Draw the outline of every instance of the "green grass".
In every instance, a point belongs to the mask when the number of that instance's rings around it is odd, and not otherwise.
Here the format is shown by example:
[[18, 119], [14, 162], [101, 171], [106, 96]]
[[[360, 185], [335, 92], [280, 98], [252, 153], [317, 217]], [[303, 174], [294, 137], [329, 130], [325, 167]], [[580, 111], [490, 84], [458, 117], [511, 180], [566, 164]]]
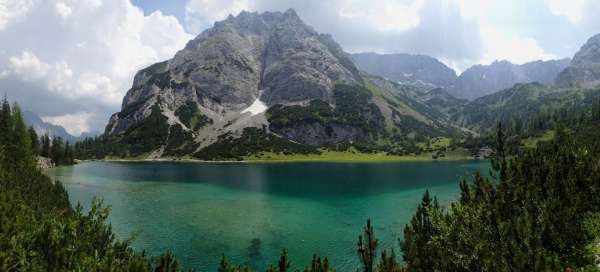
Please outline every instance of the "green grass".
[[[451, 142], [451, 138], [445, 137], [434, 137], [436, 138], [432, 138], [430, 147], [434, 149], [445, 148], [449, 147]], [[423, 142], [419, 143], [416, 145], [422, 148], [426, 148], [427, 147], [427, 143]]]
[[[256, 155], [248, 156], [243, 159], [253, 162], [390, 162], [413, 161], [433, 161], [431, 153], [425, 153], [418, 155], [405, 155], [401, 156], [395, 155], [388, 155], [382, 152], [378, 153], [363, 153], [352, 151], [333, 151], [327, 150], [319, 154], [287, 154], [266, 152]], [[468, 159], [468, 151], [461, 149], [447, 152], [445, 157], [436, 160], [461, 160]]]
[[534, 148], [536, 147], [538, 142], [543, 141], [547, 141], [552, 140], [555, 136], [555, 131], [551, 130], [547, 130], [543, 135], [536, 137], [530, 137], [521, 141], [522, 144], [527, 148]]

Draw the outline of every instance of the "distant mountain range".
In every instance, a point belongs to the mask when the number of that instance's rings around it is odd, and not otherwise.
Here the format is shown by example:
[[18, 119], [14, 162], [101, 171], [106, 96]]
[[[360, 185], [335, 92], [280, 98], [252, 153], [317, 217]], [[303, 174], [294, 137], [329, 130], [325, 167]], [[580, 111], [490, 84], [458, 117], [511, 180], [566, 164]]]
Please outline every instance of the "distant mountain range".
[[[242, 13], [217, 23], [192, 40], [170, 60], [154, 64], [137, 72], [131, 89], [124, 96], [121, 111], [112, 115], [105, 130], [105, 145], [117, 147], [112, 154], [150, 158], [169, 157], [191, 157], [209, 160], [241, 159], [270, 152], [281, 153], [313, 152], [321, 148], [345, 150], [351, 147], [359, 151], [370, 152], [380, 151], [401, 154], [414, 150], [415, 142], [439, 136], [454, 137], [489, 130], [497, 122], [530, 116], [534, 113], [559, 107], [565, 103], [586, 104], [598, 93], [597, 89], [562, 89], [552, 84], [556, 80], [560, 85], [591, 87], [596, 85], [597, 57], [600, 52], [596, 39], [592, 38], [575, 57], [573, 63], [568, 59], [533, 62], [517, 65], [505, 61], [473, 66], [457, 77], [453, 70], [431, 57], [405, 54], [380, 55], [371, 53], [349, 55], [328, 35], [320, 34], [301, 20], [292, 9], [284, 12]], [[575, 76], [564, 77], [556, 76], [565, 72]]]
[[489, 65], [476, 65], [466, 70], [460, 75], [455, 83], [448, 91], [454, 96], [471, 100], [484, 96], [492, 94], [500, 90], [512, 87], [518, 83], [527, 83], [536, 82], [549, 85], [553, 84], [556, 77], [559, 73], [569, 65], [571, 59], [567, 59], [544, 61], [536, 61], [518, 65], [513, 64], [507, 61], [496, 61]]
[[420, 55], [394, 54], [361, 53], [352, 55], [359, 68], [369, 73], [381, 76], [393, 81], [404, 84], [410, 84], [428, 90], [436, 88], [443, 88], [455, 97], [470, 100], [497, 92], [503, 89], [509, 88], [518, 83], [524, 83], [537, 82], [545, 84], [553, 84], [557, 75], [570, 65], [570, 59], [543, 61], [534, 61], [520, 65], [516, 65], [506, 61], [496, 61], [489, 65], [475, 65], [464, 71], [460, 76], [456, 76], [456, 72], [433, 57]]
[[404, 84], [409, 84], [431, 89], [439, 87], [446, 88], [451, 87], [457, 79], [456, 72], [435, 58], [423, 55], [399, 54], [353, 53], [352, 58], [359, 68], [369, 73], [381, 76], [389, 80]]
[[94, 137], [102, 133], [96, 131], [90, 132], [86, 132], [82, 133], [79, 137], [74, 136], [68, 133], [64, 127], [45, 122], [35, 113], [31, 111], [23, 111], [23, 117], [27, 125], [33, 127], [39, 136], [47, 134], [51, 137], [60, 137], [67, 141], [71, 143], [77, 142], [84, 139], [88, 137]]

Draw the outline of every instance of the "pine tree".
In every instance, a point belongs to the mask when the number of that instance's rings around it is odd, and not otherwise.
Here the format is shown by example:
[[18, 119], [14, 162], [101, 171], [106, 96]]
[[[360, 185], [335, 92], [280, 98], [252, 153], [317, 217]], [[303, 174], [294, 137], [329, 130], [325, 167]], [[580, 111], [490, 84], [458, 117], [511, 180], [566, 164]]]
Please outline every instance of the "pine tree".
[[160, 256], [156, 262], [156, 266], [153, 271], [156, 272], [175, 272], [179, 271], [179, 264], [175, 257], [171, 251], [167, 251], [167, 252]]
[[36, 155], [39, 155], [40, 153], [40, 140], [34, 128], [33, 127], [29, 127], [28, 131], [30, 139], [31, 144], [31, 148], [32, 152]]
[[423, 196], [421, 204], [417, 208], [415, 215], [412, 218], [410, 224], [405, 227], [404, 234], [404, 240], [400, 241], [400, 246], [403, 252], [403, 257], [409, 271], [433, 271], [436, 257], [429, 245], [431, 240], [439, 231], [434, 224], [434, 218], [435, 213], [440, 213], [439, 209], [439, 205], [436, 198], [432, 199], [427, 189]]
[[390, 255], [387, 254], [386, 250], [383, 250], [381, 256], [380, 262], [377, 267], [376, 271], [379, 272], [397, 272], [401, 271], [401, 268], [399, 263], [397, 262], [395, 254], [393, 248]]
[[57, 164], [61, 164], [63, 163], [64, 155], [64, 150], [63, 141], [61, 137], [55, 137], [52, 139], [52, 143], [50, 149], [50, 158]]
[[65, 164], [72, 164], [73, 162], [73, 154], [72, 149], [68, 141], [65, 144], [64, 150], [63, 161], [62, 163]]
[[51, 147], [49, 135], [46, 132], [41, 138], [41, 151], [40, 149], [41, 156], [45, 157], [50, 158], [51, 151]]
[[15, 102], [12, 109], [12, 115], [13, 131], [12, 135], [11, 144], [12, 148], [10, 148], [9, 154], [12, 158], [15, 165], [24, 165], [29, 166], [34, 163], [32, 150], [31, 149], [31, 138], [23, 119], [19, 105]]
[[506, 139], [503, 127], [502, 128], [502, 123], [499, 122], [497, 125], [496, 134], [496, 140], [494, 150], [494, 154], [491, 160], [492, 170], [495, 172], [491, 175], [496, 177], [501, 181], [506, 180], [507, 161], [506, 156], [507, 156], [506, 152], [506, 148], [505, 141]]
[[305, 267], [304, 272], [335, 272], [335, 270], [329, 267], [329, 263], [327, 257], [322, 260], [319, 256], [315, 255], [313, 255], [310, 268], [309, 266]]
[[592, 104], [591, 115], [592, 121], [595, 123], [600, 123], [600, 98], [599, 98]]
[[0, 144], [6, 148], [7, 145], [9, 145], [12, 139], [12, 134], [13, 128], [10, 103], [8, 102], [8, 98], [5, 96], [2, 102], [2, 107], [0, 113]]
[[290, 269], [291, 264], [289, 259], [287, 249], [283, 249], [282, 253], [281, 254], [280, 259], [278, 263], [279, 272], [285, 272], [289, 270], [287, 269]]
[[[378, 244], [378, 240], [375, 238], [374, 231], [372, 227], [370, 219], [368, 219], [366, 227], [365, 227], [362, 235], [359, 235], [357, 246], [357, 252], [359, 256], [361, 262], [363, 266], [363, 272], [373, 272], [374, 261]], [[363, 236], [364, 234], [364, 242], [363, 240]]]
[[223, 254], [219, 263], [218, 272], [230, 272], [231, 270], [231, 266], [229, 262], [226, 258], [224, 254]]

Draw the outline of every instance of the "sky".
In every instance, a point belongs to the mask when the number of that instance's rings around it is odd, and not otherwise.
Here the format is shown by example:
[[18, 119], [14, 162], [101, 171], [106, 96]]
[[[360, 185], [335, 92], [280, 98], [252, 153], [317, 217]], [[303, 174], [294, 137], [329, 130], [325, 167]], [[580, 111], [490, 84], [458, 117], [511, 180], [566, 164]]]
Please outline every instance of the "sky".
[[0, 0], [0, 91], [20, 103], [22, 108], [38, 113], [45, 121], [63, 126], [73, 135], [92, 130], [102, 131], [112, 113], [119, 111], [123, 97], [131, 86], [135, 72], [153, 63], [169, 59], [191, 39], [218, 21], [243, 10], [256, 11], [281, 11], [293, 7], [300, 17], [319, 32], [328, 33], [348, 52], [408, 53], [429, 55], [437, 58], [459, 73], [474, 64], [488, 64], [496, 60], [507, 60], [518, 64], [540, 59], [544, 60], [570, 57], [593, 35], [600, 32], [600, 1], [594, 0], [358, 0], [75, 0]]

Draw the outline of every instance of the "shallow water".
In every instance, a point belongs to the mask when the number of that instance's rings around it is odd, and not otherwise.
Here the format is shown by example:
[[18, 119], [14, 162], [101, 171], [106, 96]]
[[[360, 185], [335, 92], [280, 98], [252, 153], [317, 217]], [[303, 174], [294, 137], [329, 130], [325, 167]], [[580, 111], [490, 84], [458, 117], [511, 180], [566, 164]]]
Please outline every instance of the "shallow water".
[[457, 198], [459, 179], [477, 171], [487, 174], [489, 163], [480, 161], [436, 161], [432, 162], [368, 163], [276, 163], [270, 164], [226, 163], [112, 162], [95, 162], [53, 169], [48, 173], [64, 182], [72, 203], [80, 202], [86, 208], [94, 196], [100, 196], [112, 209], [109, 219], [119, 238], [128, 238], [135, 234], [134, 247], [153, 256], [171, 248], [186, 268], [195, 268], [200, 271], [215, 271], [220, 257], [223, 253], [235, 263], [248, 263], [262, 270], [270, 263], [275, 263], [283, 247], [288, 248], [293, 268], [300, 268], [309, 263], [314, 253], [326, 256], [339, 271], [354, 271], [359, 266], [355, 248], [357, 238], [368, 217], [372, 219], [381, 248], [393, 248], [399, 253], [398, 239], [402, 238], [403, 227], [410, 219], [425, 189], [429, 189], [443, 204]]

